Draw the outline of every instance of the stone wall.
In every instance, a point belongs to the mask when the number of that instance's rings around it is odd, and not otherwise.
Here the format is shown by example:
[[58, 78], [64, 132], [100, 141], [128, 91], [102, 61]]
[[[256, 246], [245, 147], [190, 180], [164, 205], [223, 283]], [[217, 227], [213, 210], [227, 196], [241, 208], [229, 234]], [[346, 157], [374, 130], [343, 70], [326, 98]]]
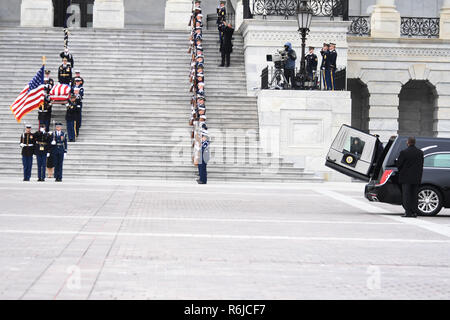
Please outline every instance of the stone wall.
[[262, 90], [257, 93], [258, 103], [259, 129], [261, 147], [275, 157], [280, 157], [288, 161], [292, 161], [296, 166], [305, 168], [305, 170], [314, 172], [327, 180], [348, 180], [345, 176], [328, 169], [324, 165], [327, 153], [332, 142], [342, 124], [351, 124], [351, 103], [350, 92], [342, 91], [311, 91], [289, 90]]
[[369, 131], [380, 134], [383, 141], [387, 140], [389, 136], [397, 134], [399, 114], [399, 95], [403, 86], [411, 80], [426, 80], [434, 87], [438, 96], [434, 117], [433, 130], [438, 137], [450, 137], [450, 79], [448, 75], [450, 71], [450, 42], [436, 39], [378, 39], [353, 37], [348, 39], [349, 44], [348, 57], [348, 78], [360, 79], [363, 83], [367, 84], [370, 96], [369, 101], [370, 106], [369, 113]]
[[[439, 17], [439, 12], [443, 2], [443, 0], [396, 0], [395, 2], [397, 9], [403, 17]], [[376, 0], [349, 0], [349, 16], [365, 16], [369, 15], [368, 10], [370, 11], [370, 7], [376, 4]]]
[[20, 11], [21, 1], [19, 0], [1, 0], [0, 7], [1, 7], [0, 14], [0, 25], [11, 26], [16, 26], [20, 25]]

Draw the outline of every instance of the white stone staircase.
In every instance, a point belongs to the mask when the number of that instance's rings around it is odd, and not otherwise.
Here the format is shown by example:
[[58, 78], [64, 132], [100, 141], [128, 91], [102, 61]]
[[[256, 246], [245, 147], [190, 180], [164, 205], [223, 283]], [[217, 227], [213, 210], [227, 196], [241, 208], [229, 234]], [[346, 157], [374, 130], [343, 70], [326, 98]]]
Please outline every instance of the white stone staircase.
[[[188, 34], [184, 32], [129, 30], [105, 30], [82, 29], [71, 32], [69, 46], [75, 58], [75, 68], [80, 68], [85, 82], [85, 96], [83, 110], [83, 125], [77, 142], [69, 144], [67, 158], [64, 163], [64, 177], [83, 178], [195, 180], [197, 171], [191, 162], [191, 143], [188, 123], [190, 111], [189, 75]], [[213, 158], [208, 166], [208, 180], [213, 181], [267, 181], [284, 182], [321, 181], [316, 176], [262, 151], [258, 141], [258, 116], [255, 98], [246, 96], [243, 50], [243, 39], [239, 34], [235, 36], [230, 68], [219, 68], [220, 58], [216, 32], [204, 32], [206, 100], [209, 131], [212, 136], [211, 150]], [[59, 54], [63, 46], [63, 30], [58, 28], [4, 28], [0, 29], [0, 134], [0, 176], [21, 176], [22, 168], [20, 157], [19, 138], [25, 123], [31, 123], [37, 129], [37, 110], [25, 116], [21, 124], [17, 124], [9, 107], [20, 91], [39, 69], [42, 55], [47, 55], [47, 68], [51, 69], [53, 79], [57, 82], [57, 68], [60, 64]], [[53, 119], [64, 121], [65, 108], [56, 106], [53, 112]], [[36, 160], [32, 170], [36, 171]]]

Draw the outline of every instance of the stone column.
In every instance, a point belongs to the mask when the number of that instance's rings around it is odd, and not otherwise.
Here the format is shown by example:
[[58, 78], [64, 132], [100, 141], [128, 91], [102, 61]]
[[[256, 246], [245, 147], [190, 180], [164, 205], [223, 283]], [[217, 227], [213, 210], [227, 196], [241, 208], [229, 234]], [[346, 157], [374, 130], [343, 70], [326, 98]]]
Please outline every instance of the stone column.
[[450, 0], [444, 0], [440, 13], [440, 36], [439, 34], [440, 39], [450, 40]]
[[124, 15], [125, 17], [124, 8], [124, 0], [95, 0], [93, 8], [93, 28], [105, 28], [124, 29]]
[[243, 4], [242, 0], [238, 0], [235, 7], [235, 30], [238, 30], [241, 25], [243, 21]]
[[21, 7], [21, 26], [32, 27], [53, 27], [54, 21], [54, 11], [53, 4], [52, 0], [22, 0]]
[[[192, 0], [167, 0], [165, 10], [165, 21], [164, 28], [167, 30], [188, 30], [191, 28], [188, 26], [192, 11]], [[204, 23], [206, 26], [206, 14], [204, 14]]]
[[397, 135], [398, 130], [399, 106], [399, 95], [402, 86], [401, 82], [394, 81], [392, 82], [385, 81], [385, 82], [372, 81], [367, 84], [370, 96], [369, 101], [370, 108], [369, 111], [369, 132], [375, 134], [379, 134], [381, 141], [385, 142], [389, 140], [390, 136]]
[[400, 30], [401, 20], [400, 13], [396, 9], [395, 0], [378, 0], [371, 15], [371, 37], [382, 38], [400, 38]]

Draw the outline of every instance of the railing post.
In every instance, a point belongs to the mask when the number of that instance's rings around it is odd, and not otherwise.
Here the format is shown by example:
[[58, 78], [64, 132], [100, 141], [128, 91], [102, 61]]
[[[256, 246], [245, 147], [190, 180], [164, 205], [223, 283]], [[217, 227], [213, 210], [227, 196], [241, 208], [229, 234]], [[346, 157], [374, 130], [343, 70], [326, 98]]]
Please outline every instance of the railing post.
[[371, 36], [379, 38], [400, 38], [400, 34], [401, 22], [400, 13], [396, 9], [395, 0], [377, 0], [377, 2], [371, 16]]
[[441, 39], [450, 40], [450, 0], [445, 0], [442, 6], [440, 13], [440, 23], [439, 38]]

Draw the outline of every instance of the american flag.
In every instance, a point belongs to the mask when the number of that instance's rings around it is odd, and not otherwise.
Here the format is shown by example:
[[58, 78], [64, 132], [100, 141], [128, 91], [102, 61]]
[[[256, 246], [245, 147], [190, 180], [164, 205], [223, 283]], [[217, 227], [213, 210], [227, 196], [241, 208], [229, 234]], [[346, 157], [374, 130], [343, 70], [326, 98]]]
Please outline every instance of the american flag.
[[36, 75], [25, 87], [10, 107], [18, 123], [20, 123], [22, 117], [31, 111], [40, 107], [40, 106], [44, 101], [44, 67], [43, 65]]
[[69, 99], [70, 91], [71, 93], [71, 88], [69, 85], [65, 84], [55, 84], [50, 92], [50, 99], [53, 101], [64, 101]]

